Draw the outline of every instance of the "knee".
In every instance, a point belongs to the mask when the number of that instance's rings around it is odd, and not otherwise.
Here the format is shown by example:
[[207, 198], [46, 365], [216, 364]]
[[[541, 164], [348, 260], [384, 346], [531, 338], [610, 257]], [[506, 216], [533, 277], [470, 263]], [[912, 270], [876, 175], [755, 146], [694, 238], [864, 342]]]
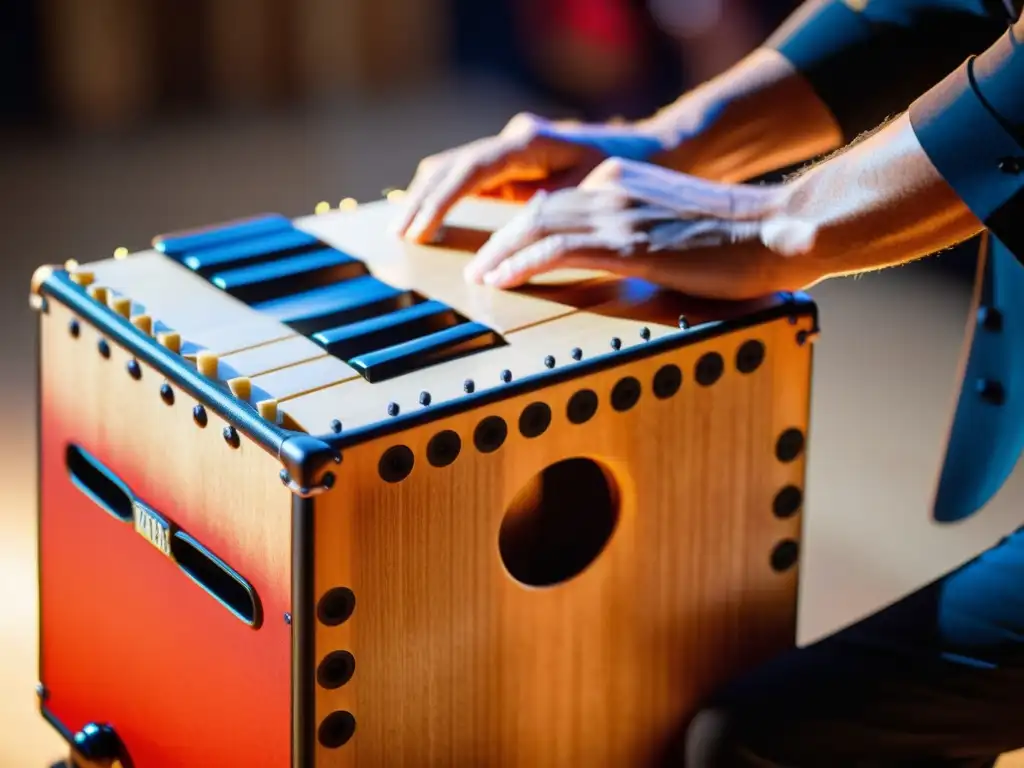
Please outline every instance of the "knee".
[[758, 756], [751, 743], [751, 736], [742, 725], [742, 719], [726, 708], [707, 708], [699, 712], [690, 722], [685, 730], [681, 746], [677, 754], [675, 765], [681, 768], [766, 768], [777, 764]]

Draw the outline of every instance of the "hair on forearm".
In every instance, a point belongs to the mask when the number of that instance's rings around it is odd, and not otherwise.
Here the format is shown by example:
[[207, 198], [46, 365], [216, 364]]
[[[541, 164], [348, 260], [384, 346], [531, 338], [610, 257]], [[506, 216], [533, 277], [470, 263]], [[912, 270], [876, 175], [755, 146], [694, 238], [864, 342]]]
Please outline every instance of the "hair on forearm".
[[806, 174], [818, 166], [848, 152], [857, 146], [883, 130], [905, 113], [901, 112], [889, 116], [876, 126], [859, 134], [851, 141], [827, 154], [815, 159], [783, 178], [783, 182], [793, 181]]

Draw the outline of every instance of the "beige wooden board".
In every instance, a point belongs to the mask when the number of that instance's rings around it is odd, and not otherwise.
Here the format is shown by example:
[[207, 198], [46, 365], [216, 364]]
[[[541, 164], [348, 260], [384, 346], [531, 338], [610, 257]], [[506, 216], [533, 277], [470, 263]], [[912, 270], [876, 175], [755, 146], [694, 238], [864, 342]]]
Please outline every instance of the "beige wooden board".
[[224, 380], [239, 376], [252, 377], [325, 356], [326, 352], [322, 347], [304, 336], [295, 336], [255, 347], [220, 358], [218, 362], [218, 378]]
[[[617, 768], [658, 764], [654, 758], [710, 692], [741, 671], [792, 646], [795, 638], [797, 568], [778, 573], [770, 567], [771, 552], [781, 540], [800, 540], [801, 515], [780, 519], [772, 513], [773, 498], [785, 485], [804, 486], [804, 456], [787, 463], [775, 459], [775, 443], [782, 430], [807, 427], [812, 352], [794, 336], [811, 321], [803, 317], [795, 327], [785, 318], [494, 403], [347, 449], [334, 489], [314, 502], [316, 596], [334, 587], [349, 587], [357, 599], [352, 618], [338, 626], [316, 625], [316, 657], [343, 649], [355, 655], [355, 676], [339, 689], [316, 688], [317, 723], [332, 711], [349, 710], [358, 724], [351, 742], [336, 750], [317, 749], [317, 768], [394, 765]], [[612, 478], [620, 501], [617, 525], [600, 554], [575, 577], [552, 586], [527, 586], [515, 580], [502, 560], [498, 530], [515, 497], [552, 463], [579, 456], [598, 462]], [[415, 457], [411, 475], [397, 484], [381, 481], [378, 468], [387, 449], [406, 445]], [[499, 450], [484, 455], [473, 447], [475, 426], [492, 415], [508, 423], [508, 437]], [[542, 436], [526, 439], [516, 428], [523, 409], [539, 400], [551, 406], [552, 424]], [[427, 445], [442, 430], [455, 431], [462, 449], [453, 463], [438, 469], [427, 461]], [[598, 413], [584, 425], [571, 425], [566, 416], [567, 402], [583, 386], [599, 394]], [[713, 350], [724, 356], [727, 371], [713, 387], [697, 386], [691, 375], [701, 355]], [[636, 376], [644, 390], [635, 408], [618, 413], [609, 405], [610, 392], [623, 376]], [[672, 363], [683, 370], [683, 389], [665, 400], [652, 396], [650, 383], [661, 366]], [[762, 339], [768, 351], [764, 362], [753, 374], [741, 374], [735, 367], [736, 352], [747, 339]]]
[[183, 341], [182, 352], [186, 354], [197, 347], [223, 355], [250, 347], [295, 335], [293, 331], [276, 320], [261, 314], [217, 288], [187, 268], [156, 251], [143, 251], [124, 259], [110, 259], [81, 265], [78, 271], [89, 271], [95, 275], [95, 285], [105, 286], [133, 300], [133, 315], [145, 312], [156, 322], [180, 333]]
[[634, 320], [594, 315], [587, 312], [577, 312], [508, 334], [506, 346], [474, 354], [381, 382], [371, 383], [360, 377], [298, 397], [281, 404], [282, 410], [298, 425], [312, 434], [326, 434], [333, 419], [340, 419], [347, 430], [388, 419], [387, 407], [391, 402], [397, 403], [402, 413], [421, 409], [419, 398], [421, 392], [429, 391], [433, 405], [465, 397], [465, 380], [472, 380], [476, 391], [505, 387], [499, 376], [507, 368], [515, 379], [546, 371], [545, 358], [553, 355], [557, 367], [570, 367], [575, 364], [570, 352], [575, 346], [581, 349], [585, 359], [612, 351], [611, 338], [620, 338], [623, 350], [646, 343], [639, 333], [646, 326], [651, 332], [651, 341], [677, 331], [673, 327], [661, 325], [648, 325]]
[[359, 374], [342, 360], [331, 356], [323, 356], [318, 358], [253, 377], [251, 381], [253, 402], [272, 398], [279, 401], [352, 379], [359, 378]]
[[[350, 210], [340, 210], [296, 220], [297, 226], [319, 237], [325, 242], [365, 262], [376, 277], [398, 288], [413, 290], [446, 304], [462, 314], [503, 334], [571, 312], [575, 308], [553, 301], [468, 283], [461, 276], [471, 254], [451, 248], [415, 245], [401, 239], [390, 230], [402, 204], [379, 201]], [[458, 221], [465, 221], [477, 228], [494, 223], [502, 216], [507, 216], [510, 208], [480, 201], [464, 201], [453, 217]]]

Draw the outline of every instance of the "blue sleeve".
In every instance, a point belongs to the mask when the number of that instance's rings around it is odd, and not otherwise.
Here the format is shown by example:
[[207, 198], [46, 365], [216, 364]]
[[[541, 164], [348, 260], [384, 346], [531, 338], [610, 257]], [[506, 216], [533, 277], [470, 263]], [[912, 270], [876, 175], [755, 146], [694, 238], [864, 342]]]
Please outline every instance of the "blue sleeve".
[[915, 101], [909, 111], [911, 123], [921, 145], [938, 171], [968, 207], [1007, 248], [1024, 262], [1024, 20], [1023, 16], [1016, 25], [980, 56], [970, 58], [940, 83]]
[[833, 113], [847, 140], [906, 110], [912, 100], [932, 86], [972, 54], [985, 50], [1008, 27], [1009, 9], [1002, 0], [809, 0], [766, 42], [794, 64]]

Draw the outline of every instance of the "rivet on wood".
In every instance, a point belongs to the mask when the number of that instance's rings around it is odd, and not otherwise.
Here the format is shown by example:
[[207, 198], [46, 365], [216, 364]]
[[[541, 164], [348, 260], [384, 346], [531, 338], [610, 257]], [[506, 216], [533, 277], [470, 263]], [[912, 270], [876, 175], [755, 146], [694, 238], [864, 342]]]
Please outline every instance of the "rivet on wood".
[[162, 401], [168, 405], [172, 405], [175, 399], [174, 392], [171, 386], [165, 381], [160, 388], [160, 394]]
[[129, 374], [133, 379], [138, 380], [141, 378], [142, 374], [141, 368], [137, 360], [132, 359], [127, 362], [126, 368]]
[[193, 420], [199, 427], [204, 428], [208, 425], [208, 419], [206, 409], [201, 405], [197, 404], [193, 409]]
[[641, 338], [646, 341], [650, 340], [651, 336], [651, 330], [647, 327], [642, 327], [639, 333]]
[[100, 339], [97, 344], [98, 350], [102, 357], [109, 358], [111, 353], [110, 347], [108, 343], [105, 339]]
[[222, 430], [222, 434], [225, 441], [231, 448], [238, 448], [240, 445], [240, 439], [236, 429], [232, 426], [228, 425]]

